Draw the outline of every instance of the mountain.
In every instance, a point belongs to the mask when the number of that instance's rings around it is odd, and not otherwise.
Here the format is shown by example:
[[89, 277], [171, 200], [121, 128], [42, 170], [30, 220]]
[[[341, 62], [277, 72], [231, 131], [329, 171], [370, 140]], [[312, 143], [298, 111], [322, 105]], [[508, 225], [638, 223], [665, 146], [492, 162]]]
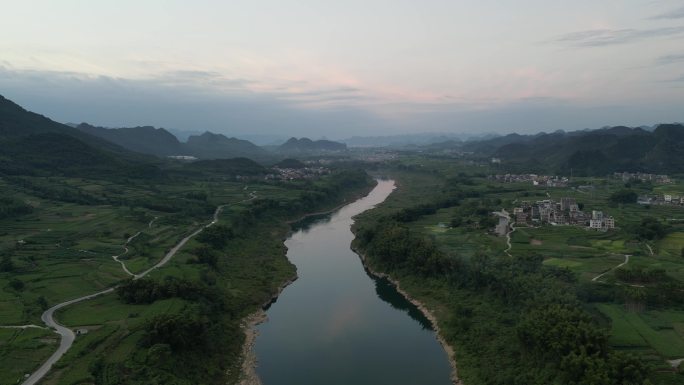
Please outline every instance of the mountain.
[[[381, 136], [355, 136], [340, 141], [351, 147], [400, 147], [428, 145], [448, 141], [454, 141], [456, 142], [468, 139], [472, 139], [472, 135], [460, 133], [418, 133], [414, 134], [405, 134]], [[475, 139], [488, 139], [488, 137], [479, 136]]]
[[293, 137], [277, 148], [276, 152], [285, 153], [321, 152], [334, 152], [345, 151], [347, 148], [346, 144], [327, 140], [319, 140], [313, 141], [308, 138], [304, 138], [298, 139]]
[[503, 168], [513, 172], [539, 172], [581, 175], [601, 175], [621, 171], [638, 171], [660, 173], [680, 173], [684, 171], [684, 124], [660, 124], [652, 132], [639, 127], [633, 128], [623, 126], [611, 127], [588, 131], [542, 133], [534, 135], [523, 135], [513, 134], [485, 141], [467, 143], [462, 147], [467, 151], [472, 151], [481, 156], [501, 158]]
[[184, 150], [183, 146], [174, 135], [162, 128], [156, 128], [149, 126], [145, 126], [113, 129], [93, 126], [86, 123], [82, 123], [75, 127], [84, 132], [104, 139], [136, 152], [155, 155], [163, 157], [173, 155], [184, 155]]
[[268, 158], [269, 154], [263, 149], [248, 141], [235, 138], [229, 138], [221, 134], [217, 134], [206, 132], [197, 136], [190, 136], [185, 146], [186, 152], [199, 158], [204, 159], [233, 158], [244, 157], [256, 160], [262, 160]]
[[228, 138], [224, 135], [207, 132], [199, 135], [190, 135], [186, 143], [180, 142], [175, 135], [165, 129], [146, 126], [113, 129], [93, 126], [82, 122], [77, 128], [81, 131], [101, 138], [121, 146], [132, 151], [164, 157], [175, 155], [191, 155], [201, 159], [209, 159], [246, 157], [257, 160], [270, 160], [268, 152], [248, 141], [234, 138]]
[[117, 145], [63, 124], [55, 122], [43, 116], [26, 110], [0, 95], [0, 159], [0, 173], [12, 175], [59, 175], [82, 176], [86, 175], [129, 176], [158, 176], [160, 171], [154, 158], [131, 152]]

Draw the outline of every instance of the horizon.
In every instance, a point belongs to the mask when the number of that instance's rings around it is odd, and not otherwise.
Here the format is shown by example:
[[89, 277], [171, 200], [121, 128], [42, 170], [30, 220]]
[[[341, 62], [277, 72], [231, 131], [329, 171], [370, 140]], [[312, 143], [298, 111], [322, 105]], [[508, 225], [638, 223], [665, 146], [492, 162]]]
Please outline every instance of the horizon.
[[471, 1], [457, 3], [435, 0], [427, 2], [353, 1], [341, 4], [304, 0], [285, 4], [272, 1], [256, 4], [157, 2], [84, 5], [75, 1], [12, 3], [0, 17], [0, 30], [7, 38], [0, 42], [0, 89], [8, 99], [59, 122], [82, 122], [105, 127], [156, 126], [174, 132], [209, 131], [235, 137], [305, 137], [339, 139], [422, 134], [474, 135], [571, 131], [621, 125], [635, 127], [683, 121], [684, 80], [682, 40], [684, 36], [684, 8], [681, 1], [613, 1], [597, 4], [584, 0], [564, 6], [533, 0], [512, 4], [487, 4]]

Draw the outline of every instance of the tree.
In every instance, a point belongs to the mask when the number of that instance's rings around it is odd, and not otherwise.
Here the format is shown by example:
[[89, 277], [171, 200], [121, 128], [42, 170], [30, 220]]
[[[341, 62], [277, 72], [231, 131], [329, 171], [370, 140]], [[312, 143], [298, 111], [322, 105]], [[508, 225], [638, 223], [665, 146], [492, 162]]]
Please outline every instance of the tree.
[[4, 254], [0, 263], [0, 272], [10, 272], [15, 270], [15, 266], [12, 260], [11, 255], [7, 254]]
[[650, 240], [660, 239], [664, 237], [667, 231], [667, 226], [663, 225], [658, 219], [651, 217], [643, 218], [639, 226], [636, 231], [637, 236], [641, 239]]
[[13, 279], [9, 282], [9, 286], [13, 289], [17, 291], [22, 291], [25, 285], [21, 280], [17, 279]]
[[631, 190], [627, 189], [622, 189], [610, 195], [609, 200], [614, 203], [623, 204], [637, 203], [638, 196], [637, 193]]

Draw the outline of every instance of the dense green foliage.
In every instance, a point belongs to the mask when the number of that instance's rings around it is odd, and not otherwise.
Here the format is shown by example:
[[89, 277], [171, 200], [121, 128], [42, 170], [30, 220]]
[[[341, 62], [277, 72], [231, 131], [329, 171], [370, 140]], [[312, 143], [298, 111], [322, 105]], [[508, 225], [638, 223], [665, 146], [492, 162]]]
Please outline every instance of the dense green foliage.
[[637, 193], [631, 190], [624, 189], [614, 192], [616, 193], [611, 194], [610, 198], [609, 198], [611, 202], [616, 203], [624, 203], [622, 204], [636, 203], [638, 198]]
[[34, 210], [32, 206], [18, 199], [11, 197], [0, 197], [0, 219], [8, 218], [24, 214], [30, 213]]
[[[475, 224], [482, 218], [483, 229], [493, 225], [490, 214], [501, 202], [491, 197], [501, 190], [470, 184], [445, 182], [441, 191], [434, 193], [429, 202], [406, 204], [378, 217], [362, 216], [355, 227], [357, 247], [363, 251], [371, 267], [396, 277], [411, 293], [419, 293], [443, 307], [442, 333], [455, 349], [459, 372], [466, 384], [645, 384], [653, 369], [635, 357], [610, 348], [608, 331], [594, 315], [586, 311], [583, 302], [588, 297], [607, 297], [622, 301], [621, 290], [579, 284], [575, 275], [567, 269], [543, 264], [544, 257], [532, 253], [512, 258], [502, 253], [476, 252], [474, 256], [461, 256], [453, 252], [447, 252], [431, 238], [415, 232], [409, 225], [424, 215], [431, 215], [440, 209], [447, 209], [452, 213], [456, 227]], [[621, 272], [626, 280], [662, 277], [662, 271]], [[677, 300], [651, 298], [663, 288], [644, 291], [645, 301], [655, 304]]]
[[650, 217], [645, 217], [641, 222], [636, 231], [637, 236], [642, 239], [651, 240], [663, 238], [667, 232], [667, 225], [663, 223], [656, 218]]

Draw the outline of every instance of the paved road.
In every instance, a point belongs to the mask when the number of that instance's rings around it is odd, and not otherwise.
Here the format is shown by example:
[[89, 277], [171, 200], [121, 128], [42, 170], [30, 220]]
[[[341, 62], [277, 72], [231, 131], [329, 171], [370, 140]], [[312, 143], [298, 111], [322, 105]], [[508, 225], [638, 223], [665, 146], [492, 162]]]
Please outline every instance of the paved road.
[[[75, 339], [75, 335], [72, 330], [58, 323], [54, 318], [54, 312], [67, 306], [113, 292], [118, 287], [116, 286], [95, 293], [60, 303], [50, 308], [43, 313], [41, 317], [42, 321], [49, 327], [54, 329], [61, 337], [60, 346], [41, 366], [22, 383], [22, 385], [35, 385], [49, 372], [51, 368], [69, 349], [72, 345]], [[215, 210], [212, 221], [184, 238], [177, 244], [155, 265], [141, 273], [133, 275], [133, 279], [136, 280], [144, 277], [153, 271], [167, 264], [176, 253], [192, 238], [200, 233], [205, 229], [215, 224], [222, 209], [229, 205], [221, 205]], [[237, 204], [242, 203], [256, 199], [257, 195], [252, 191], [250, 198], [232, 204]], [[131, 274], [122, 262], [116, 258], [114, 259], [121, 263], [125, 271]], [[126, 244], [139, 234], [139, 233], [128, 239]]]
[[70, 329], [61, 325], [54, 320], [53, 316], [55, 311], [69, 305], [79, 302], [97, 297], [98, 296], [112, 292], [116, 289], [114, 287], [96, 293], [61, 303], [54, 306], [45, 311], [41, 317], [42, 321], [49, 327], [54, 329], [61, 337], [60, 345], [56, 351], [29, 377], [23, 383], [23, 385], [30, 385], [37, 384], [49, 371], [54, 363], [55, 363], [66, 353], [73, 343], [75, 336], [74, 332]]

